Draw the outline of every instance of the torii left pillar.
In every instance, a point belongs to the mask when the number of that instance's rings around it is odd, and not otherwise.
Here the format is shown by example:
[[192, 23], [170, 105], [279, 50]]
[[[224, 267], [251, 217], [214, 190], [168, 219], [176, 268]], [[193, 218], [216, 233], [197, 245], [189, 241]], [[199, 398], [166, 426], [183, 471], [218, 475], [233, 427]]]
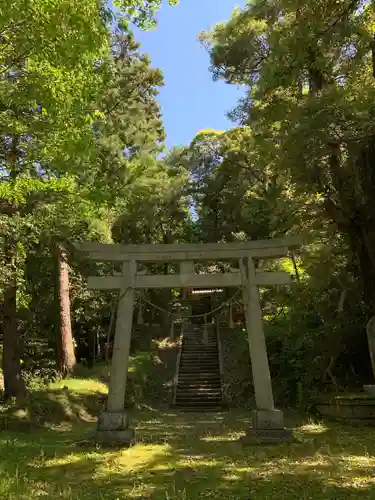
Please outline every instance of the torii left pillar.
[[125, 408], [125, 400], [126, 384], [129, 361], [129, 355], [131, 339], [132, 323], [135, 289], [136, 262], [132, 261], [127, 261], [123, 263], [123, 283], [120, 293], [120, 297], [118, 305], [112, 362], [107, 403], [106, 409], [99, 415], [97, 433], [97, 437], [100, 441], [111, 442], [126, 444], [133, 444], [135, 437], [134, 429], [129, 427], [129, 418]]

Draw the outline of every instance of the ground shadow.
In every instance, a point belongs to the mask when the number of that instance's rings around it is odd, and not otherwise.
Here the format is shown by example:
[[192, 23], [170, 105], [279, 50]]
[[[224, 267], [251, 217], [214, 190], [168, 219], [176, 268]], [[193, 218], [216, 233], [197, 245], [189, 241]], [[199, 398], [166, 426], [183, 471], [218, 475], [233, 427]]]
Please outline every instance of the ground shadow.
[[[138, 443], [131, 449], [106, 450], [93, 446], [86, 447], [77, 443], [93, 429], [93, 424], [76, 423], [68, 430], [37, 429], [32, 435], [8, 432], [0, 434], [0, 478], [18, 476], [18, 488], [39, 488], [48, 499], [64, 498], [70, 500], [115, 500], [119, 498], [133, 499], [178, 500], [203, 499], [213, 497], [220, 499], [272, 499], [275, 495], [287, 499], [375, 499], [375, 485], [372, 480], [375, 450], [374, 441], [370, 436], [371, 430], [344, 427], [337, 424], [315, 425], [307, 418], [293, 417], [293, 427], [301, 442], [276, 446], [242, 446], [238, 440], [249, 425], [249, 414], [235, 411], [221, 414], [180, 414], [168, 411], [154, 411], [145, 410], [133, 412], [132, 421], [137, 431]], [[29, 494], [29, 499], [40, 498]]]

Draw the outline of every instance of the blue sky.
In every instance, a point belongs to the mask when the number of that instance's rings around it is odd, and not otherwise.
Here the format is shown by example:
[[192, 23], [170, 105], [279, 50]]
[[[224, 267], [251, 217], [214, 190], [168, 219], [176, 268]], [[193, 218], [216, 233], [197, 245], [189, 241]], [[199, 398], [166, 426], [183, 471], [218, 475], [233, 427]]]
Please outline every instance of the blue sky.
[[164, 124], [167, 134], [167, 148], [175, 145], [189, 144], [198, 131], [210, 128], [220, 130], [230, 129], [233, 125], [226, 117], [226, 113], [236, 105], [240, 92], [235, 86], [213, 81], [209, 68], [209, 55], [200, 45], [196, 37], [202, 30], [208, 30], [218, 22], [228, 20], [235, 6], [245, 4], [244, 0], [181, 0], [177, 7], [172, 8], [165, 5], [158, 14], [158, 27], [154, 30], [146, 32], [136, 32], [136, 38], [141, 44], [142, 50], [150, 55], [152, 65], [161, 69], [164, 75], [165, 86], [161, 91], [159, 99], [162, 108]]

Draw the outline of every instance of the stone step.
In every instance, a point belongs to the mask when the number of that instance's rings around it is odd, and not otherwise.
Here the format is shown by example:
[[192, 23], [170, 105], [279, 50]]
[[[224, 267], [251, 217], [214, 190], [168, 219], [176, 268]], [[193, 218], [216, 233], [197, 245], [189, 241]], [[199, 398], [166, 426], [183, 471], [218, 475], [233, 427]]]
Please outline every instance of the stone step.
[[176, 409], [179, 410], [183, 411], [185, 413], [189, 412], [190, 413], [216, 413], [222, 411], [222, 406], [213, 405], [209, 406], [197, 408], [189, 406], [186, 407], [182, 406], [176, 406]]
[[206, 349], [202, 347], [203, 348], [185, 349], [185, 347], [182, 351], [182, 356], [188, 354], [192, 356], [198, 356], [203, 355], [201, 356], [208, 355], [218, 355], [218, 348]]
[[184, 343], [183, 345], [183, 349], [193, 350], [204, 349], [210, 350], [217, 349], [218, 347], [216, 343], [209, 343], [197, 342], [195, 343]]
[[219, 364], [215, 363], [201, 363], [195, 362], [197, 363], [181, 363], [180, 366], [180, 372], [182, 372], [186, 371], [190, 373], [198, 373], [202, 371], [208, 371], [210, 372], [219, 370]]
[[182, 354], [182, 356], [189, 354], [189, 355], [193, 356], [201, 356], [218, 355], [218, 349], [216, 348], [209, 349], [201, 348], [195, 348], [193, 349], [183, 349]]
[[182, 355], [183, 354], [187, 353], [196, 355], [203, 354], [217, 354], [218, 352], [218, 348], [217, 346], [208, 348], [204, 346], [196, 346], [192, 347], [183, 347], [182, 351]]
[[[202, 335], [198, 335], [194, 337], [188, 337], [184, 336], [183, 338], [183, 342], [186, 343], [206, 343], [204, 344], [213, 343], [217, 343], [217, 339], [216, 336], [210, 336], [206, 337]], [[205, 340], [208, 342], [203, 342]]]
[[207, 364], [197, 365], [199, 364], [191, 365], [187, 364], [183, 364], [181, 365], [180, 366], [180, 373], [186, 373], [190, 374], [190, 373], [198, 375], [203, 372], [204, 373], [210, 373], [211, 376], [214, 373], [218, 373], [219, 371], [219, 366], [217, 365]]
[[184, 362], [185, 364], [190, 366], [193, 365], [193, 366], [197, 364], [214, 364], [218, 366], [219, 366], [219, 361], [218, 359], [213, 357], [213, 358], [187, 358], [182, 358], [180, 361], [180, 365]]
[[194, 367], [198, 367], [213, 366], [218, 369], [220, 365], [219, 365], [218, 361], [212, 360], [202, 360], [204, 361], [197, 360], [191, 361], [193, 360], [181, 360], [180, 363], [180, 368], [184, 367], [183, 366], [194, 369]]
[[213, 347], [197, 346], [192, 347], [188, 347], [184, 346], [182, 350], [182, 354], [188, 353], [197, 354], [201, 354], [199, 353], [205, 354], [216, 353], [218, 352], [218, 348], [217, 346]]
[[205, 402], [212, 402], [221, 403], [222, 401], [222, 395], [221, 393], [202, 395], [198, 395], [182, 393], [180, 394], [176, 394], [176, 403], [178, 402], [185, 403], [189, 402], [191, 403], [202, 404]]
[[183, 351], [186, 352], [214, 352], [218, 351], [218, 346], [195, 345], [193, 346], [183, 346]]
[[194, 369], [194, 367], [198, 366], [202, 366], [203, 367], [207, 365], [213, 365], [218, 368], [219, 368], [220, 364], [219, 364], [218, 360], [210, 359], [204, 360], [194, 359], [196, 360], [186, 359], [181, 359], [180, 362], [180, 368], [184, 365], [187, 367]]
[[219, 361], [217, 357], [213, 357], [201, 358], [188, 357], [184, 357], [180, 359], [180, 366], [183, 362], [184, 363], [188, 365], [203, 364], [213, 364], [217, 366], [219, 366]]
[[191, 378], [193, 377], [179, 377], [177, 385], [180, 387], [188, 385], [190, 387], [195, 387], [193, 386], [199, 387], [216, 386], [220, 386], [221, 382], [221, 380], [219, 376], [215, 375], [215, 377], [209, 377], [197, 379], [197, 377]]
[[198, 356], [186, 355], [186, 354], [182, 356], [181, 357], [180, 361], [185, 361], [190, 363], [203, 362], [203, 363], [212, 362], [219, 363], [219, 360], [217, 355], [203, 356]]
[[220, 372], [219, 367], [215, 366], [215, 367], [204, 366], [200, 367], [193, 367], [186, 365], [184, 366], [180, 366], [179, 374], [184, 374], [198, 376], [204, 376], [209, 375], [207, 376], [211, 377], [215, 374], [219, 379], [220, 377]]
[[178, 392], [185, 393], [192, 393], [202, 395], [214, 393], [218, 393], [221, 394], [221, 390], [217, 387], [213, 387], [209, 386], [205, 387], [198, 387], [200, 388], [194, 387], [188, 387], [190, 386], [184, 387], [178, 386], [177, 388]]
[[193, 385], [178, 385], [177, 388], [177, 392], [182, 391], [190, 391], [195, 392], [201, 394], [203, 394], [210, 391], [217, 391], [221, 393], [221, 388], [220, 384], [215, 384], [213, 385], [207, 384], [203, 385], [199, 385], [201, 386]]
[[184, 390], [194, 391], [199, 393], [203, 393], [205, 392], [214, 390], [215, 391], [221, 391], [221, 387], [219, 383], [211, 384], [212, 383], [196, 384], [183, 383], [177, 385], [177, 391], [181, 390], [186, 391]]
[[221, 379], [220, 375], [217, 371], [217, 370], [201, 372], [195, 372], [183, 370], [180, 373], [179, 379], [181, 380], [182, 378], [195, 380], [207, 380], [212, 381], [216, 380], [220, 381]]
[[186, 405], [193, 406], [207, 406], [205, 405], [213, 404], [218, 405], [222, 403], [222, 401], [220, 397], [218, 398], [203, 398], [199, 399], [189, 398], [184, 399], [176, 398], [176, 404]]
[[209, 348], [216, 347], [218, 343], [214, 342], [208, 342], [206, 343], [200, 340], [196, 340], [198, 341], [184, 341], [183, 346], [187, 348], [194, 348], [200, 347]]
[[212, 376], [212, 377], [180, 377], [178, 380], [178, 386], [183, 386], [181, 385], [192, 387], [190, 386], [205, 387], [220, 386], [221, 382], [221, 381], [220, 377], [216, 376]]
[[[200, 412], [209, 411], [220, 411], [222, 402], [222, 392], [220, 370], [219, 353], [216, 333], [211, 326], [206, 337], [204, 334], [203, 325], [196, 328], [185, 329], [183, 337], [177, 385], [175, 399], [175, 407], [183, 409], [185, 411], [196, 411]], [[207, 338], [207, 343], [203, 341]]]
[[204, 363], [200, 364], [196, 363], [192, 364], [193, 363], [181, 363], [180, 366], [180, 370], [181, 372], [186, 371], [190, 373], [199, 373], [203, 371], [203, 373], [208, 372], [212, 373], [212, 371], [217, 371], [218, 373], [220, 372], [219, 368], [219, 364], [214, 364]]
[[221, 404], [222, 402], [221, 396], [196, 398], [190, 396], [190, 397], [183, 398], [185, 397], [176, 397], [176, 404], [193, 405], [200, 405], [200, 406], [208, 404]]
[[200, 393], [195, 392], [191, 391], [183, 391], [185, 392], [179, 391], [177, 395], [176, 396], [176, 400], [179, 399], [187, 399], [191, 398], [194, 399], [217, 398], [221, 399], [221, 393], [220, 391], [216, 391]]
[[[199, 329], [195, 331], [191, 331], [184, 329], [184, 330], [183, 334], [186, 339], [186, 337], [190, 338], [193, 337], [202, 336], [204, 332], [204, 325], [203, 328]], [[215, 333], [212, 329], [208, 328], [207, 330], [207, 334], [209, 337], [216, 338], [216, 331]]]
[[198, 341], [196, 342], [188, 342], [190, 343], [185, 342], [183, 343], [183, 347], [185, 348], [192, 349], [196, 349], [200, 348], [209, 349], [217, 348], [217, 343], [211, 342], [213, 343], [205, 343]]
[[176, 394], [176, 399], [186, 399], [188, 398], [196, 400], [207, 399], [217, 398], [221, 399], [222, 395], [220, 391], [215, 391], [203, 393], [198, 393], [190, 391], [191, 392], [185, 392], [179, 391], [177, 395]]
[[181, 364], [180, 367], [180, 373], [184, 373], [201, 374], [208, 374], [211, 376], [213, 372], [217, 373], [218, 377], [220, 373], [219, 366], [220, 365], [202, 365], [192, 364], [194, 365], [188, 364]]
[[181, 357], [180, 362], [182, 361], [186, 361], [188, 363], [195, 363], [199, 362], [206, 363], [212, 362], [219, 363], [219, 360], [217, 355], [209, 356], [187, 356], [185, 355]]
[[180, 378], [178, 381], [178, 387], [198, 387], [196, 388], [203, 387], [201, 388], [208, 387], [220, 387], [221, 383], [220, 379], [219, 378], [211, 379], [201, 379], [201, 380], [185, 378]]
[[205, 386], [209, 385], [211, 386], [215, 385], [219, 386], [220, 383], [221, 385], [221, 381], [219, 377], [185, 377], [183, 376], [179, 378], [179, 383], [182, 385], [188, 385], [190, 386], [195, 383], [197, 385], [201, 386]]

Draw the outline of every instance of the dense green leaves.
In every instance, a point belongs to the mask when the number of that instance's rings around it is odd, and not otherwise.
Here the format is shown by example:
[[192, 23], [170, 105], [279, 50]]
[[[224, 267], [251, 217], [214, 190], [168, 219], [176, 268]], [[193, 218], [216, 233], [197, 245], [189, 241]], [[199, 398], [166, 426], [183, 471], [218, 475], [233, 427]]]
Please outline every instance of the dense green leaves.
[[[149, 28], [155, 26], [156, 22], [154, 16], [157, 11], [162, 5], [162, 0], [114, 0], [114, 5], [120, 8], [126, 17], [122, 19], [122, 23], [125, 27], [128, 23], [128, 20], [132, 20], [134, 23], [142, 28]], [[168, 0], [168, 3], [173, 6], [178, 4], [180, 0]]]

